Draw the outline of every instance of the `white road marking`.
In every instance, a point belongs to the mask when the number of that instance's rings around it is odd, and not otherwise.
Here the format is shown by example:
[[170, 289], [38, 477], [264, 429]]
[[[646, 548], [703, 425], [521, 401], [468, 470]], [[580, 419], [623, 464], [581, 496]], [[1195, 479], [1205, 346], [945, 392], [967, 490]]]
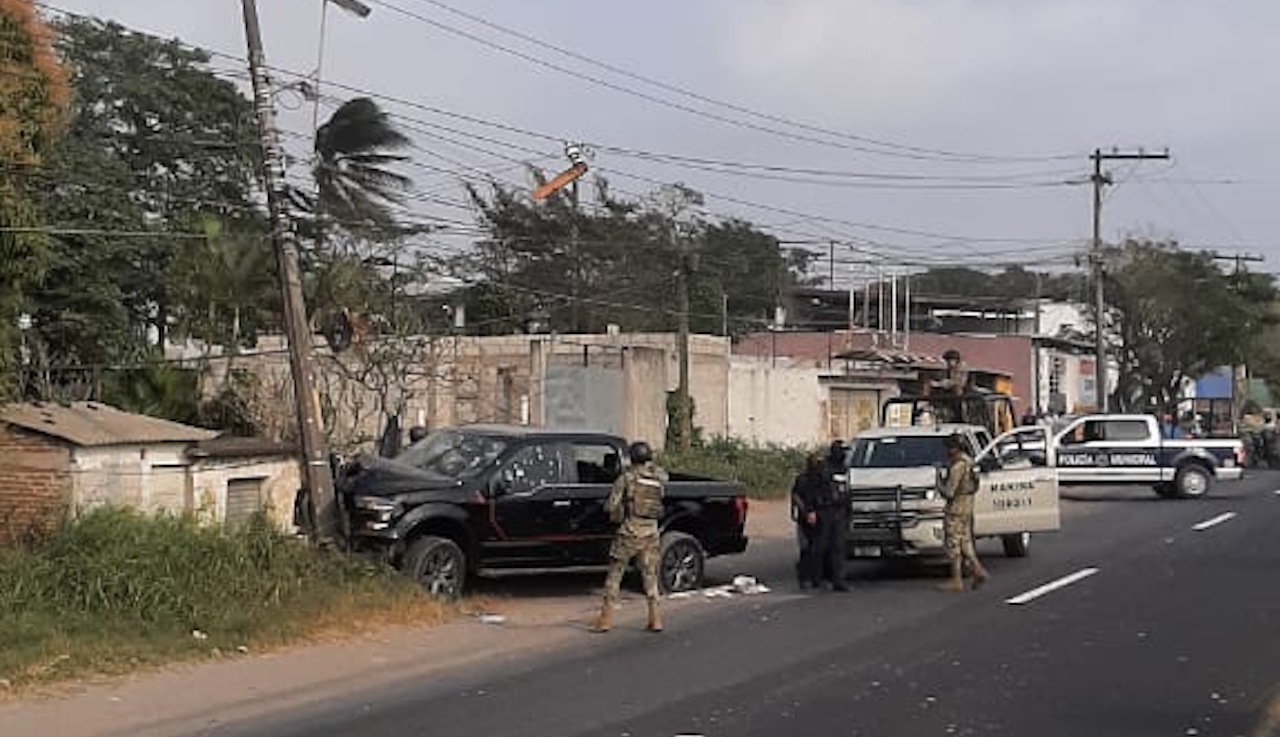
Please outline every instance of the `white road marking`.
[[1280, 490], [1276, 490], [1276, 491], [1272, 492], [1277, 495], [1280, 495]]
[[1192, 529], [1196, 531], [1203, 531], [1232, 519], [1237, 516], [1235, 512], [1227, 512], [1194, 525]]
[[1009, 599], [1005, 603], [1012, 605], [1020, 605], [1028, 603], [1051, 592], [1065, 587], [1098, 573], [1100, 569], [1094, 568], [1086, 568], [1031, 590]]

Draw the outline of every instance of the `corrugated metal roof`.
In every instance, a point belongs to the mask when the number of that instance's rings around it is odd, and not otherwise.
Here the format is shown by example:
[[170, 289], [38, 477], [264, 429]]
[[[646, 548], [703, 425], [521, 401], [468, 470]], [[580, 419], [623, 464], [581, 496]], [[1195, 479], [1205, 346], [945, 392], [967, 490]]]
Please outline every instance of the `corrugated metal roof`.
[[157, 418], [126, 412], [97, 402], [79, 402], [68, 404], [42, 403], [11, 404], [0, 410], [0, 420], [25, 429], [58, 438], [82, 447], [147, 444], [171, 442], [196, 442], [216, 437], [217, 432]]

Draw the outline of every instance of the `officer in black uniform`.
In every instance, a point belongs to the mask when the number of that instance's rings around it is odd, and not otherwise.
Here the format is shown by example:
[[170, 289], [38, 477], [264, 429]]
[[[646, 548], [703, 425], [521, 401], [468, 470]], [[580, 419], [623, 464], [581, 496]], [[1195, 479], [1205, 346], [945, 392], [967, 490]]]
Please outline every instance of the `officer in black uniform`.
[[831, 446], [825, 458], [820, 454], [810, 455], [805, 471], [798, 476], [792, 489], [792, 505], [801, 536], [801, 553], [798, 573], [802, 588], [817, 587], [826, 578], [834, 591], [847, 591], [844, 576], [844, 562], [848, 520], [848, 502], [835, 476], [845, 474], [846, 445], [837, 440]]

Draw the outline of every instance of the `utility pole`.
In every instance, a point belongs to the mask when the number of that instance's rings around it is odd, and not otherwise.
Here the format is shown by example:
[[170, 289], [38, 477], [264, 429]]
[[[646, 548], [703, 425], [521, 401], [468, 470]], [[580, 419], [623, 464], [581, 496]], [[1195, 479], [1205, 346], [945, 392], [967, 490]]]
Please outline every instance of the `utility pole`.
[[[1242, 415], [1243, 403], [1242, 398], [1247, 392], [1248, 367], [1244, 365], [1236, 366], [1232, 365], [1232, 378], [1231, 417], [1234, 430]], [[1234, 262], [1234, 276], [1238, 279], [1244, 272], [1244, 263], [1257, 263], [1266, 261], [1264, 257], [1255, 255], [1239, 254], [1222, 254], [1215, 250], [1208, 253], [1216, 261]]]
[[[833, 240], [829, 242], [829, 265], [828, 292], [834, 295], [835, 289], [835, 250], [836, 242]], [[833, 324], [826, 330], [827, 334], [827, 368], [829, 372], [833, 366], [834, 333], [837, 326]]]
[[318, 398], [313, 385], [312, 336], [306, 315], [297, 248], [285, 211], [286, 199], [281, 189], [284, 180], [283, 157], [275, 124], [274, 108], [266, 72], [262, 38], [255, 0], [242, 0], [249, 63], [260, 139], [263, 150], [263, 176], [266, 189], [272, 244], [274, 248], [283, 302], [283, 318], [288, 344], [298, 426], [304, 462], [303, 482], [309, 494], [313, 543], [331, 546], [338, 526], [334, 486], [324, 443]]
[[581, 296], [583, 275], [579, 223], [579, 183], [576, 179], [570, 184], [569, 195], [571, 207], [570, 218], [570, 229], [571, 249], [573, 262], [572, 313], [572, 321], [573, 331], [579, 333], [585, 333], [582, 302]]
[[677, 276], [678, 324], [677, 344], [679, 371], [677, 393], [678, 409], [677, 413], [679, 450], [686, 451], [690, 449], [692, 437], [692, 414], [690, 410], [690, 356], [689, 351], [690, 329], [690, 308], [689, 283], [690, 262], [687, 239], [681, 237], [678, 231], [677, 217], [673, 214], [670, 234], [672, 246], [678, 253], [679, 265]]
[[1105, 336], [1105, 307], [1103, 281], [1103, 266], [1101, 220], [1101, 211], [1103, 200], [1103, 186], [1113, 184], [1111, 177], [1103, 172], [1103, 161], [1134, 160], [1168, 160], [1170, 156], [1167, 149], [1161, 153], [1151, 153], [1141, 150], [1125, 152], [1113, 148], [1109, 153], [1097, 148], [1090, 157], [1093, 163], [1093, 172], [1091, 179], [1093, 186], [1093, 228], [1092, 249], [1093, 273], [1095, 284], [1095, 390], [1097, 411], [1105, 414], [1109, 409], [1109, 397], [1107, 389], [1107, 356]]

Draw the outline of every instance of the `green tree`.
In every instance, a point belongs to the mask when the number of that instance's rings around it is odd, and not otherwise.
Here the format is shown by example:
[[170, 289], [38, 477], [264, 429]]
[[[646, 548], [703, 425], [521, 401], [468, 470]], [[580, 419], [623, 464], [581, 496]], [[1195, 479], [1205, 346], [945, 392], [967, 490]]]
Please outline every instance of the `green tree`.
[[1174, 243], [1131, 241], [1107, 251], [1104, 285], [1107, 307], [1102, 323], [1113, 344], [1113, 352], [1119, 364], [1120, 378], [1116, 396], [1119, 406], [1143, 410], [1172, 406], [1186, 379], [1196, 379], [1217, 367], [1244, 363], [1259, 352], [1262, 339], [1272, 321], [1271, 307], [1277, 296], [1271, 275], [1246, 273], [1223, 273], [1209, 253], [1182, 250]]
[[251, 104], [232, 81], [219, 78], [210, 66], [210, 56], [180, 43], [130, 31], [117, 24], [70, 16], [58, 22], [59, 50], [72, 71], [73, 115], [67, 137], [50, 154], [38, 196], [44, 216], [67, 230], [88, 232], [58, 234], [53, 244], [53, 266], [36, 298], [41, 335], [55, 364], [110, 363], [135, 360], [151, 353], [154, 337], [165, 338], [178, 297], [172, 268], [181, 250], [169, 233], [198, 233], [205, 222], [252, 223], [262, 220], [255, 200], [257, 151]]
[[49, 244], [46, 236], [34, 230], [43, 224], [28, 192], [32, 177], [38, 175], [48, 151], [63, 132], [68, 93], [67, 76], [53, 53], [50, 29], [39, 19], [31, 0], [0, 0], [0, 78], [0, 397], [13, 390], [12, 369], [18, 362], [17, 317], [27, 305], [31, 289], [41, 280], [48, 266]]
[[176, 254], [170, 269], [173, 331], [176, 338], [195, 338], [207, 344], [233, 350], [253, 346], [261, 329], [278, 327], [279, 301], [275, 261], [265, 233], [261, 229], [229, 231], [215, 220], [206, 225], [207, 238], [202, 240], [190, 239], [175, 244]]
[[[457, 274], [472, 283], [464, 294], [468, 317], [479, 332], [507, 333], [525, 330], [532, 316], [544, 313], [554, 330], [601, 333], [610, 322], [635, 331], [669, 331], [676, 327], [676, 279], [685, 250], [689, 257], [692, 328], [704, 332], [720, 332], [723, 294], [729, 296], [729, 324], [738, 328], [765, 320], [781, 291], [804, 280], [808, 258], [800, 252], [783, 250], [777, 240], [743, 220], [709, 221], [687, 215], [700, 200], [697, 192], [676, 186], [646, 202], [615, 197], [604, 180], [597, 181], [595, 202], [575, 208], [567, 190], [535, 206], [522, 191], [492, 183], [485, 189], [468, 187], [468, 195], [479, 211], [478, 224], [487, 235], [475, 243], [471, 252], [452, 264]], [[544, 180], [541, 171], [532, 170], [537, 181]]]

